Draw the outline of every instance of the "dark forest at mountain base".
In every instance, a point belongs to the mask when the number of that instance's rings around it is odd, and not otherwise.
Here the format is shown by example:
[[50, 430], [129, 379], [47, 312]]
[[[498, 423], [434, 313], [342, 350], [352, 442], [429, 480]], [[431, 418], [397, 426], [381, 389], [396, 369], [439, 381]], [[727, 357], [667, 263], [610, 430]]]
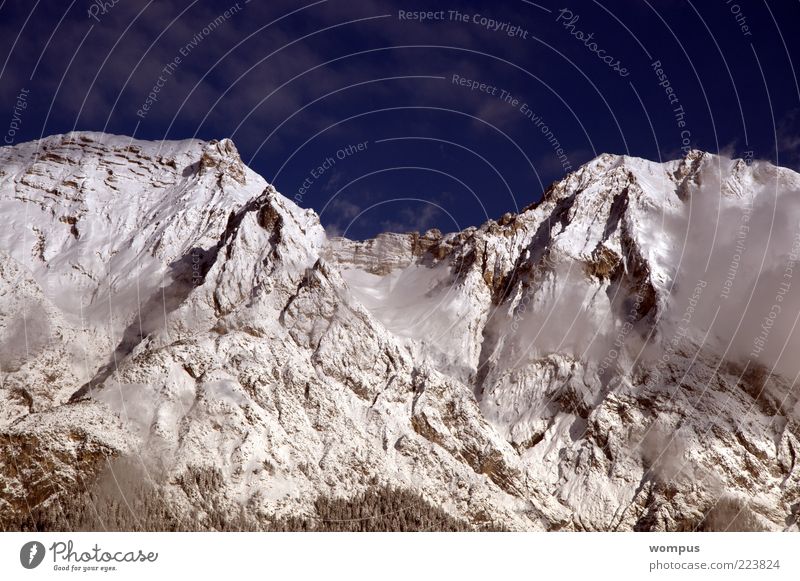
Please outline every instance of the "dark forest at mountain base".
[[216, 494], [223, 482], [222, 474], [214, 469], [188, 471], [178, 478], [179, 486], [192, 501], [194, 509], [191, 514], [177, 515], [160, 487], [132, 461], [114, 461], [113, 470], [107, 469], [84, 493], [64, 495], [43, 507], [32, 508], [25, 520], [17, 525], [19, 530], [47, 532], [60, 531], [137, 531], [227, 531], [292, 532], [306, 531], [327, 532], [408, 532], [434, 531], [455, 532], [504, 530], [500, 525], [489, 522], [472, 525], [434, 506], [412, 491], [386, 487], [374, 487], [352, 498], [319, 496], [314, 503], [315, 514], [282, 519], [261, 515], [242, 506], [237, 509], [220, 501], [221, 496]]

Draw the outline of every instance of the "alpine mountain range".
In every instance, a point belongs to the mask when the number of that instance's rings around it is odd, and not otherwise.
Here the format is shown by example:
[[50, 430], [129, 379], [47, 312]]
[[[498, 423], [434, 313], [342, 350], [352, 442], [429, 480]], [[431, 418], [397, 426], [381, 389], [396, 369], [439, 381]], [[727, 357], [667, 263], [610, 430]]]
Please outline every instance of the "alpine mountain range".
[[[791, 280], [800, 247], [800, 174], [765, 162], [748, 163], [694, 150], [681, 159], [660, 163], [619, 155], [603, 154], [551, 185], [535, 204], [459, 232], [385, 233], [365, 242], [327, 235], [314, 211], [301, 208], [243, 164], [232, 141], [144, 141], [101, 133], [73, 132], [0, 149], [0, 477], [0, 523], [5, 530], [125, 527], [123, 512], [138, 529], [327, 529], [321, 507], [370, 496], [406, 499], [398, 511], [424, 509], [438, 516], [427, 528], [602, 531], [797, 530], [800, 505], [798, 374], [797, 291]], [[390, 503], [377, 500], [374, 515], [359, 513], [356, 528], [423, 529], [379, 518]]]

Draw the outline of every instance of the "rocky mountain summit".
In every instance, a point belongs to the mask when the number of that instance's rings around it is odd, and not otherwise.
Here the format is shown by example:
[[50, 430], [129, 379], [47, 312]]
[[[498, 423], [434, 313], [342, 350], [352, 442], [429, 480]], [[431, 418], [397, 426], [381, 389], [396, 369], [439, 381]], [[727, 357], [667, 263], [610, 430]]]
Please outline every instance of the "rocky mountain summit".
[[[795, 324], [800, 316], [800, 290], [790, 280], [800, 249], [800, 174], [765, 163], [747, 163], [695, 151], [680, 160], [661, 163], [604, 154], [548, 188], [541, 200], [519, 212], [457, 233], [385, 234], [366, 242], [327, 237], [314, 211], [299, 208], [243, 164], [231, 140], [150, 143], [112, 135], [78, 132], [0, 149], [0, 204], [5, 226], [0, 234], [0, 522], [5, 530], [49, 527], [44, 515], [65, 514], [72, 498], [116, 494], [137, 522], [123, 480], [141, 480], [178, 528], [220, 529], [219, 514], [246, 515], [244, 527], [273, 529], [294, 518], [322, 531], [331, 499], [383, 499], [389, 489], [399, 498], [429, 506], [469, 528], [519, 530], [797, 530], [800, 513], [800, 439]], [[355, 520], [387, 517], [362, 511]]]

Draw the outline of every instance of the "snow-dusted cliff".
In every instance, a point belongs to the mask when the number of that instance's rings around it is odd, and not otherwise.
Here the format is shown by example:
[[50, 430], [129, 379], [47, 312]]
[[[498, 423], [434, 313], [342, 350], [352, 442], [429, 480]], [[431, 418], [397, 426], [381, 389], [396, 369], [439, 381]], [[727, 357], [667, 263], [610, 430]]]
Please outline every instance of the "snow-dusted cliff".
[[197, 502], [182, 484], [186, 474], [209, 469], [220, 475], [214, 502], [263, 517], [311, 516], [316, 496], [353, 496], [377, 486], [407, 489], [478, 528], [490, 523], [511, 529], [641, 530], [712, 528], [797, 528], [800, 494], [795, 457], [800, 448], [794, 354], [799, 288], [786, 288], [800, 248], [800, 176], [788, 170], [693, 152], [685, 159], [662, 164], [604, 154], [548, 189], [540, 203], [462, 233], [385, 234], [372, 241], [328, 240], [314, 212], [298, 208], [243, 164], [230, 140], [151, 143], [93, 133], [75, 133], [0, 150], [0, 205], [5, 225], [0, 238], [0, 521], [11, 529], [32, 509], [86, 488], [117, 457], [136, 460], [174, 510], [190, 513]]

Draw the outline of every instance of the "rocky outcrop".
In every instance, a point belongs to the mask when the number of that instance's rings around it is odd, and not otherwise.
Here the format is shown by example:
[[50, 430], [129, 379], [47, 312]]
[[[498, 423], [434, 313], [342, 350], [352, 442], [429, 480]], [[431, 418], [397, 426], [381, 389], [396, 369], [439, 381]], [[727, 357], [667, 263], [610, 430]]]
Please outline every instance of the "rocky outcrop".
[[720, 183], [732, 208], [748, 200], [770, 176], [800, 190], [798, 176], [782, 169], [745, 166], [699, 152], [667, 165], [605, 154], [549, 188], [542, 201], [521, 211], [458, 233], [384, 234], [371, 241], [328, 240], [315, 213], [297, 207], [244, 165], [230, 140], [150, 143], [95, 133], [76, 133], [0, 150], [0, 206], [10, 219], [0, 238], [0, 485], [0, 519], [8, 529], [88, 488], [121, 460], [143, 465], [176, 522], [214, 528], [220, 514], [246, 514], [240, 525], [269, 528], [277, 522], [313, 522], [328, 498], [361, 499], [378, 490], [402, 490], [475, 529], [592, 530], [796, 529], [800, 493], [795, 457], [800, 446], [794, 387], [784, 375], [703, 338], [703, 322], [681, 326], [698, 285], [680, 257], [690, 204], [701, 203], [708, 183]]

